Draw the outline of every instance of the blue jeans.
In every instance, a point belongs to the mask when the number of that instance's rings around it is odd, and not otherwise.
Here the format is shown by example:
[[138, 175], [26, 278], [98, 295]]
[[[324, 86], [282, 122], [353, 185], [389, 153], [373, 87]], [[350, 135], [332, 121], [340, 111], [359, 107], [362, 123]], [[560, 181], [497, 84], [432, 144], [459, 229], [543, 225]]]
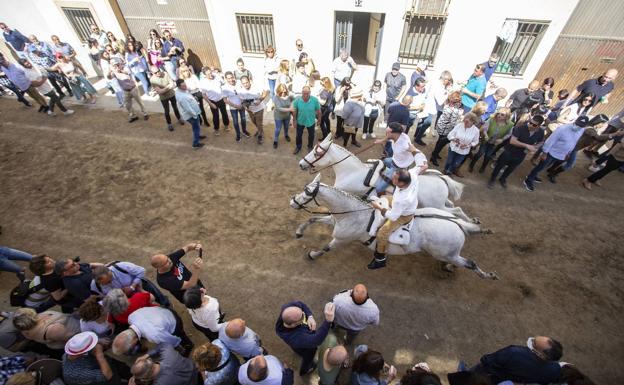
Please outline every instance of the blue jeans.
[[288, 130], [290, 119], [290, 117], [289, 117], [285, 119], [275, 119], [275, 123], [274, 140], [273, 140], [276, 144], [278, 141], [279, 135], [282, 128], [283, 126], [284, 132], [284, 136], [288, 138]]
[[565, 171], [566, 171], [574, 167], [577, 157], [577, 151], [575, 151], [573, 150], [570, 154], [567, 160], [563, 166], [562, 165], [562, 170]]
[[177, 68], [177, 58], [173, 57], [170, 61], [165, 61], [164, 64], [164, 68], [165, 70], [169, 75], [173, 81], [177, 81], [177, 76], [176, 72]]
[[460, 154], [453, 151], [449, 148], [447, 159], [444, 169], [446, 173], [453, 173], [462, 163], [467, 154], [465, 155]]
[[116, 79], [114, 80], [108, 81], [107, 84], [109, 86], [115, 91], [115, 95], [118, 102], [119, 106], [123, 106], [125, 105], [124, 96], [124, 92], [122, 88], [120, 86], [117, 80]]
[[268, 79], [269, 88], [270, 92], [270, 96], [272, 99], [275, 94], [275, 91], [276, 79]]
[[235, 109], [230, 109], [230, 113], [232, 118], [233, 125], [236, 133], [236, 139], [240, 139], [241, 135], [241, 131], [239, 125], [239, 115], [240, 117], [240, 121], [242, 128], [242, 132], [247, 133], [246, 124], [246, 116], [244, 108], [239, 110]]
[[538, 176], [541, 171], [546, 168], [552, 165], [556, 162], [564, 162], [561, 160], [557, 159], [553, 157], [549, 154], [547, 154], [547, 156], [545, 160], [541, 161], [540, 162], [539, 164], [535, 166], [527, 177], [526, 180], [527, 182], [532, 184]]
[[427, 129], [431, 126], [433, 118], [433, 117], [432, 113], [424, 119], [418, 123], [416, 131], [414, 135], [415, 142], [416, 141], [421, 141], [423, 136], [424, 136]]
[[146, 73], [144, 72], [136, 72], [138, 73], [134, 73], [134, 77], [141, 82], [141, 84], [143, 88], [145, 94], [148, 94], [149, 90], [149, 85]]
[[33, 256], [25, 252], [19, 250], [8, 248], [9, 247], [0, 246], [0, 271], [6, 271], [16, 273], [20, 272], [24, 269], [12, 261], [32, 261]]
[[191, 125], [193, 134], [193, 144], [194, 146], [200, 143], [200, 137], [199, 139], [200, 133], [200, 126], [199, 119], [196, 117], [189, 119], [186, 121]]
[[484, 158], [481, 169], [485, 169], [485, 168], [491, 159], [495, 151], [496, 146], [494, 143], [484, 142], [479, 146], [479, 148], [475, 155], [474, 155], [470, 164], [471, 170], [475, 166], [479, 159], [483, 156]]
[[296, 138], [295, 142], [297, 150], [302, 148], [302, 139], [304, 128], [308, 130], [308, 148], [310, 148], [314, 145], [314, 141], [315, 127], [314, 125], [308, 127], [298, 124], [296, 126]]
[[[386, 168], [382, 174], [390, 180], [396, 169], [393, 164], [391, 156], [383, 159], [383, 162]], [[375, 189], [378, 194], [385, 191], [390, 184], [380, 176], [375, 186]]]

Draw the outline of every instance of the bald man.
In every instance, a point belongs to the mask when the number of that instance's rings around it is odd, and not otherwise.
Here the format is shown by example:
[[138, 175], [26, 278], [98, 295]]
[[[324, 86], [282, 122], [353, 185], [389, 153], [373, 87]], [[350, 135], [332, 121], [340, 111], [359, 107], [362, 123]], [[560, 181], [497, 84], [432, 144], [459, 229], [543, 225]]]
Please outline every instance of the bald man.
[[538, 80], [534, 80], [529, 83], [528, 88], [519, 89], [513, 92], [507, 101], [505, 106], [511, 109], [512, 112], [522, 107], [527, 99], [532, 95], [539, 99], [539, 103], [543, 102], [543, 94], [539, 92], [540, 87], [540, 83]]
[[194, 260], [190, 270], [179, 260], [187, 253], [192, 250], [201, 250], [202, 246], [198, 241], [187, 245], [180, 249], [173, 252], [168, 255], [160, 254], [155, 255], [150, 258], [150, 263], [157, 271], [157, 282], [159, 286], [167, 290], [179, 301], [184, 304], [184, 294], [187, 289], [195, 286], [204, 287], [199, 277], [203, 263], [202, 259], [198, 257]]
[[219, 325], [219, 340], [231, 351], [243, 357], [247, 360], [255, 356], [263, 354], [264, 350], [260, 338], [253, 330], [246, 326], [246, 323], [243, 319], [237, 318]]
[[319, 383], [321, 385], [334, 385], [340, 373], [340, 370], [348, 359], [348, 353], [345, 347], [339, 344], [335, 335], [331, 330], [319, 348], [317, 362], [318, 367]]
[[599, 103], [608, 103], [608, 100], [614, 88], [613, 81], [617, 78], [618, 72], [616, 69], [609, 69], [596, 79], [590, 79], [585, 81], [576, 87], [570, 94], [566, 102], [566, 105], [572, 103], [577, 103], [581, 95], [592, 93], [595, 95], [592, 103], [592, 107], [596, 106]]
[[331, 322], [334, 320], [334, 305], [331, 303], [326, 304], [324, 309], [325, 319], [318, 329], [310, 307], [300, 301], [292, 301], [282, 306], [280, 315], [277, 320], [276, 325], [276, 333], [281, 338], [292, 348], [294, 352], [301, 356], [302, 360], [299, 372], [301, 376], [308, 374], [315, 369], [314, 358], [317, 348], [324, 340], [328, 333]]
[[378, 325], [380, 313], [379, 309], [372, 299], [369, 298], [366, 286], [362, 284], [356, 284], [352, 289], [348, 289], [340, 292], [334, 296], [333, 301], [335, 308], [335, 325], [346, 330], [346, 344], [350, 345], [357, 334], [370, 325]]
[[264, 356], [259, 354], [240, 366], [238, 373], [238, 382], [242, 385], [292, 385], [294, 381], [293, 371], [281, 363], [278, 358], [270, 355]]

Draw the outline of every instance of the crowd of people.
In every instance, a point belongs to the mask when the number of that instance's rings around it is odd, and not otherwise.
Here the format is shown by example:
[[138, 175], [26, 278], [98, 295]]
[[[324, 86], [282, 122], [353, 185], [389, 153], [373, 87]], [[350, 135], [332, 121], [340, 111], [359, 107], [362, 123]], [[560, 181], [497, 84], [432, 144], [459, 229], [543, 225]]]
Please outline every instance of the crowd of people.
[[[147, 277], [145, 268], [125, 260], [106, 263], [83, 263], [79, 258], [55, 259], [47, 255], [32, 256], [26, 252], [0, 246], [0, 270], [16, 272], [23, 283], [11, 294], [12, 304], [19, 307], [16, 311], [2, 313], [0, 324], [0, 384], [35, 384], [38, 371], [54, 372], [49, 366], [58, 368], [57, 384], [77, 385], [92, 384], [235, 385], [293, 385], [295, 372], [271, 353], [257, 333], [240, 317], [225, 318], [218, 299], [212, 296], [200, 279], [203, 266], [201, 242], [193, 242], [168, 254], [155, 254], [148, 261], [156, 271], [155, 283]], [[301, 358], [298, 375], [304, 377], [316, 371], [321, 385], [348, 383], [355, 385], [390, 384], [396, 377], [402, 385], [441, 385], [441, 378], [424, 362], [417, 363], [401, 375], [381, 353], [362, 343], [355, 343], [366, 329], [381, 325], [381, 312], [365, 285], [359, 283], [337, 293], [324, 306], [323, 317], [316, 317], [308, 304], [295, 300], [276, 309], [275, 334]], [[459, 361], [457, 371], [446, 375], [450, 385], [526, 383], [582, 385], [594, 384], [576, 366], [561, 361], [563, 350], [561, 343], [549, 337], [537, 336], [528, 339], [526, 345], [511, 345], [482, 357], [473, 367]], [[169, 295], [189, 312], [193, 327], [210, 341], [196, 345], [186, 333], [184, 323], [169, 299]], [[24, 268], [13, 261], [25, 261], [34, 278], [26, 281]], [[186, 255], [191, 263], [188, 267], [183, 260]]]

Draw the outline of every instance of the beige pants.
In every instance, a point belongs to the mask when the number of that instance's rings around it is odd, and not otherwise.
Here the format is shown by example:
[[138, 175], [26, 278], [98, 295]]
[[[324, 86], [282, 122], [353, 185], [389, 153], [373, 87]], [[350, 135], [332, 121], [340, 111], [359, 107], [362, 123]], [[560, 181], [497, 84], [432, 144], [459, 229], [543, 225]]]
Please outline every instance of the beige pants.
[[[404, 225], [409, 223], [413, 219], [413, 215], [408, 215], [406, 216], [400, 216], [396, 221], [392, 221], [388, 220], [378, 229], [376, 238], [377, 242], [376, 247], [376, 251], [385, 255], [388, 244], [389, 238], [393, 231]], [[392, 204], [392, 196], [387, 197], [390, 207]]]
[[257, 128], [258, 137], [263, 137], [263, 119], [264, 109], [257, 112], [253, 113], [249, 110], [249, 115], [252, 122]]
[[44, 107], [47, 107], [48, 105], [47, 101], [45, 99], [34, 86], [31, 85], [25, 92], [27, 94], [32, 98], [39, 104]]
[[130, 119], [131, 118], [135, 117], [135, 113], [133, 107], [133, 100], [135, 100], [139, 106], [141, 111], [143, 115], [147, 115], [145, 108], [138, 91], [138, 87], [135, 86], [132, 90], [128, 91], [124, 90], [125, 106], [129, 114]]

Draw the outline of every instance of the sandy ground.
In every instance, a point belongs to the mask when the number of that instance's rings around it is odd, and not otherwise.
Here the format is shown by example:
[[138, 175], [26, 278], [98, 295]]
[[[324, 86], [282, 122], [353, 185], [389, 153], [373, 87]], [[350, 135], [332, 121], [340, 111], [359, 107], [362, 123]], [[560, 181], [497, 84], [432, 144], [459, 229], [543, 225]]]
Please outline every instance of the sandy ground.
[[[460, 358], [474, 364], [481, 355], [511, 344], [524, 344], [528, 335], [552, 335], [564, 344], [564, 361], [575, 363], [599, 384], [624, 383], [624, 371], [618, 358], [624, 357], [622, 266], [624, 254], [615, 242], [624, 223], [620, 215], [624, 186], [620, 172], [604, 178], [604, 186], [588, 193], [578, 183], [587, 173], [583, 156], [574, 171], [562, 175], [558, 184], [542, 183], [533, 194], [521, 188], [521, 177], [529, 171], [526, 163], [510, 178], [508, 191], [485, 189], [485, 176], [476, 174], [461, 180], [467, 184], [461, 206], [497, 233], [489, 236], [472, 236], [466, 243], [463, 254], [475, 259], [485, 270], [495, 270], [502, 280], [485, 282], [469, 271], [443, 274], [434, 260], [422, 254], [391, 258], [388, 268], [370, 272], [365, 267], [372, 255], [362, 246], [355, 243], [312, 262], [303, 258], [306, 250], [324, 244], [329, 238], [329, 228], [313, 227], [304, 239], [294, 240], [295, 227], [307, 216], [288, 207], [289, 198], [313, 178], [299, 169], [290, 144], [272, 150], [270, 140], [261, 147], [249, 139], [237, 145], [232, 132], [216, 137], [209, 130], [205, 149], [192, 151], [190, 126], [179, 127], [172, 133], [165, 130], [162, 114], [128, 125], [122, 111], [77, 106], [75, 116], [50, 118], [17, 105], [13, 99], [0, 98], [0, 213], [2, 230], [0, 244], [57, 257], [81, 256], [86, 261], [127, 260], [147, 266], [150, 277], [155, 278], [147, 257], [155, 252], [168, 252], [196, 239], [204, 242], [206, 263], [202, 276], [210, 294], [218, 298], [229, 319], [240, 315], [262, 338], [267, 349], [295, 368], [299, 360], [275, 334], [274, 325], [281, 303], [298, 298], [309, 304], [321, 320], [323, 304], [335, 293], [362, 281], [382, 310], [381, 326], [367, 329], [357, 340], [379, 350], [403, 372], [410, 364], [425, 360], [439, 374], [454, 370]], [[4, 308], [8, 308], [8, 290], [15, 285], [14, 276], [4, 273], [0, 286]], [[188, 323], [186, 328], [198, 342], [204, 340]], [[314, 378], [297, 378], [297, 383], [316, 383]], [[363, 158], [376, 155], [372, 149]], [[323, 180], [334, 178], [328, 171]]]

